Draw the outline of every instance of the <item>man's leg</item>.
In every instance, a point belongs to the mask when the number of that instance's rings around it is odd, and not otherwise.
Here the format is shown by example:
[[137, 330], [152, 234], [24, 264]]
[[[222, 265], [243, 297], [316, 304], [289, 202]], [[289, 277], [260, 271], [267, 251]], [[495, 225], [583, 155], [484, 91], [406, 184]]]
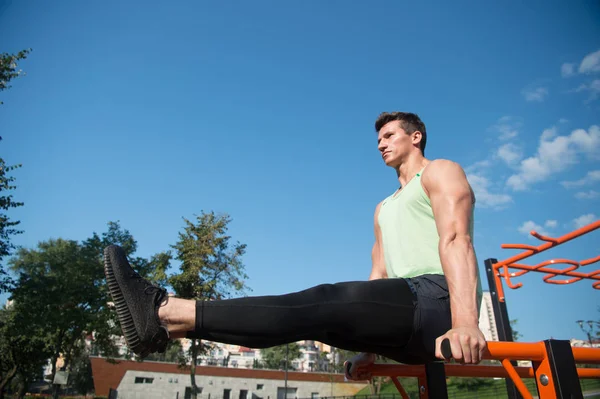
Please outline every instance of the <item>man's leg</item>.
[[123, 251], [118, 247], [112, 246], [105, 249], [105, 269], [108, 285], [116, 305], [123, 332], [131, 349], [142, 357], [157, 351], [164, 351], [170, 333], [172, 338], [187, 336], [257, 348], [271, 347], [304, 339], [317, 340], [343, 349], [379, 353], [385, 356], [391, 352], [401, 352], [413, 334], [414, 297], [405, 280], [394, 279], [326, 284], [295, 293], [275, 296], [249, 297], [215, 301], [193, 301], [176, 298], [167, 298], [164, 289], [152, 285], [137, 275], [130, 266]]

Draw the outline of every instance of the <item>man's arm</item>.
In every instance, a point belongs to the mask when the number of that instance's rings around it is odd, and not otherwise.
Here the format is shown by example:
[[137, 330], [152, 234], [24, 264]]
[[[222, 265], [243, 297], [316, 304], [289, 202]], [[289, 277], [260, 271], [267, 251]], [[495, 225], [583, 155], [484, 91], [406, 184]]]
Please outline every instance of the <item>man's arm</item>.
[[439, 237], [439, 252], [445, 276], [448, 282], [452, 319], [452, 329], [436, 340], [436, 355], [442, 359], [440, 346], [443, 339], [448, 338], [451, 344], [453, 357], [465, 363], [479, 363], [486, 345], [485, 339], [478, 326], [479, 318], [479, 310], [477, 304], [477, 264], [470, 231], [470, 227], [474, 198], [473, 193], [462, 168], [454, 162], [443, 160], [432, 161], [423, 175], [423, 185], [430, 198]]
[[375, 241], [372, 250], [372, 267], [369, 280], [388, 278], [384, 260], [382, 239], [378, 220], [381, 203], [379, 203], [376, 208], [374, 218], [374, 227]]

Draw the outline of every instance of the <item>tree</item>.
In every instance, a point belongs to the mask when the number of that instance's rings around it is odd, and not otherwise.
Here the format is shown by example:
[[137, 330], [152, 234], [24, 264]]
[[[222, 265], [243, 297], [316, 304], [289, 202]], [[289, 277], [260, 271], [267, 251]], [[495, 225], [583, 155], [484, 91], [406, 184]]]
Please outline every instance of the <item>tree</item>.
[[10, 382], [17, 379], [18, 385], [25, 384], [38, 374], [50, 355], [45, 340], [40, 332], [40, 326], [28, 320], [25, 311], [19, 303], [14, 303], [0, 310], [0, 397]]
[[[0, 91], [3, 91], [11, 87], [10, 85], [10, 81], [20, 76], [23, 72], [17, 69], [18, 63], [20, 61], [26, 59], [28, 55], [31, 51], [31, 49], [26, 49], [19, 52], [15, 54], [5, 53], [0, 53]], [[0, 105], [4, 103], [0, 100]]]
[[[131, 254], [136, 250], [137, 244], [129, 232], [122, 229], [118, 223], [111, 222], [107, 232], [100, 236], [94, 232], [92, 237], [81, 243], [73, 240], [56, 239], [40, 242], [35, 249], [19, 249], [10, 264], [12, 269], [18, 276], [11, 298], [31, 324], [40, 326], [36, 336], [42, 338], [50, 354], [52, 368], [51, 379], [56, 375], [56, 363], [59, 358], [63, 358], [65, 370], [70, 370], [76, 359], [87, 356], [81, 349], [85, 340], [91, 337], [93, 341], [93, 351], [111, 358], [118, 355], [113, 337], [121, 335], [115, 313], [110, 307], [111, 299], [106, 286], [103, 268], [103, 247], [112, 244], [120, 245]], [[139, 266], [147, 275], [154, 266], [158, 273], [163, 265], [155, 259], [163, 260], [163, 255], [157, 255], [149, 261], [141, 258], [133, 258], [132, 262]], [[54, 397], [58, 396], [58, 386], [54, 386]]]
[[[4, 159], [0, 157], [0, 259], [1, 263], [6, 256], [10, 256], [14, 246], [11, 241], [12, 236], [23, 233], [15, 227], [21, 222], [11, 220], [7, 213], [12, 208], [23, 206], [23, 203], [14, 200], [12, 195], [3, 193], [16, 189], [14, 182], [15, 178], [7, 174], [22, 166], [21, 164], [11, 165], [7, 165]], [[16, 54], [4, 53], [0, 54], [0, 91], [10, 88], [10, 81], [16, 78], [22, 74], [22, 70], [17, 70], [17, 62], [26, 58], [31, 50], [23, 50]], [[0, 264], [0, 293], [8, 291], [11, 285], [12, 281], [2, 265]], [[1, 100], [0, 104], [4, 104]]]
[[[261, 349], [262, 364], [263, 368], [280, 370], [281, 369], [285, 370], [287, 365], [287, 370], [293, 369], [291, 362], [296, 359], [300, 358], [301, 354], [300, 348], [297, 343], [290, 343], [290, 344]], [[287, 362], [285, 361], [287, 356]]]
[[185, 355], [184, 354], [182, 345], [180, 340], [168, 340], [167, 347], [164, 353], [153, 353], [146, 357], [143, 361], [157, 361], [184, 364], [186, 363]]
[[[214, 212], [206, 213], [202, 212], [194, 222], [184, 218], [184, 229], [179, 234], [178, 241], [172, 247], [175, 251], [175, 257], [180, 263], [180, 273], [171, 276], [168, 280], [177, 297], [198, 300], [209, 300], [222, 299], [243, 294], [247, 289], [245, 282], [247, 277], [241, 258], [245, 252], [246, 245], [238, 243], [230, 244], [231, 237], [226, 234], [231, 218], [226, 214], [217, 216]], [[197, 399], [197, 387], [195, 379], [195, 372], [198, 356], [206, 350], [200, 341], [192, 338], [190, 349], [190, 374], [193, 399]]]
[[517, 326], [518, 320], [519, 319], [512, 319], [514, 320], [510, 320], [510, 326], [512, 333], [512, 338], [513, 342], [519, 341], [518, 340], [521, 336], [522, 338], [522, 334], [520, 334], [518, 330], [515, 329], [516, 324]]

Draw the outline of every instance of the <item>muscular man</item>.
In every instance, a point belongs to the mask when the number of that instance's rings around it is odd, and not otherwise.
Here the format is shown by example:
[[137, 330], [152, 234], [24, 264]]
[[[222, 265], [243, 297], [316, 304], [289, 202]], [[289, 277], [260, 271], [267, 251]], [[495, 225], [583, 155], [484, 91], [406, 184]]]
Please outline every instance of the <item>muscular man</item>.
[[363, 379], [371, 377], [365, 370], [377, 354], [406, 364], [421, 364], [441, 359], [441, 340], [449, 338], [454, 359], [466, 363], [478, 363], [487, 344], [478, 326], [481, 286], [472, 240], [474, 196], [461, 166], [446, 160], [427, 160], [424, 155], [427, 136], [425, 126], [416, 114], [396, 112], [381, 114], [374, 125], [378, 134], [378, 148], [386, 165], [396, 169], [400, 188], [377, 205], [375, 212], [375, 242], [372, 253], [372, 269], [369, 280], [324, 284], [298, 292], [274, 296], [259, 296], [209, 301], [168, 298], [165, 289], [153, 285], [139, 276], [130, 266], [122, 249], [112, 245], [105, 249], [105, 274], [125, 338], [132, 351], [142, 357], [154, 352], [164, 352], [168, 339], [189, 337], [256, 348], [264, 348], [302, 340], [316, 340], [335, 347], [362, 353], [349, 361], [346, 376], [351, 379]]

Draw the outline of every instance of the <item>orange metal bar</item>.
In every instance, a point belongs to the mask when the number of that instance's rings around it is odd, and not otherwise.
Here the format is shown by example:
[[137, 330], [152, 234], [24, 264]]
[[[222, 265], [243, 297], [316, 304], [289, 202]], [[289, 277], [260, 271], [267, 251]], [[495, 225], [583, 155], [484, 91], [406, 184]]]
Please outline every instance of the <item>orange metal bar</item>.
[[533, 367], [535, 371], [535, 380], [538, 390], [540, 398], [556, 398], [556, 391], [554, 383], [554, 379], [551, 370], [550, 364], [548, 358], [544, 358], [541, 362], [533, 362]]
[[546, 357], [545, 344], [542, 342], [531, 342], [533, 343], [494, 341], [487, 343], [487, 348], [483, 356], [484, 359], [488, 359], [501, 360], [505, 359], [514, 360], [541, 360]]
[[410, 399], [406, 392], [396, 377], [397, 376], [391, 376], [391, 378], [393, 382], [403, 399]]
[[[505, 298], [501, 277], [505, 280], [510, 289], [517, 289], [522, 287], [522, 283], [513, 283], [510, 278], [520, 276], [531, 271], [543, 272], [547, 274], [543, 279], [544, 282], [554, 284], [570, 284], [585, 279], [599, 280], [592, 283], [593, 289], [600, 289], [600, 270], [588, 273], [574, 272], [581, 266], [585, 266], [600, 261], [600, 256], [577, 262], [572, 260], [564, 259], [554, 260], [543, 262], [535, 266], [531, 266], [514, 263], [533, 255], [539, 253], [600, 228], [600, 219], [583, 227], [557, 238], [544, 236], [534, 231], [529, 232], [531, 235], [541, 240], [547, 242], [538, 246], [522, 244], [502, 244], [501, 248], [518, 249], [522, 249], [522, 252], [507, 259], [498, 262], [493, 265], [495, 282], [497, 287], [499, 301], [504, 302]], [[562, 270], [550, 268], [545, 268], [548, 264], [564, 263], [572, 265]], [[574, 279], [555, 279], [558, 275], [572, 277]], [[521, 269], [517, 272], [510, 272], [508, 268]]]
[[536, 247], [534, 246], [527, 246], [519, 244], [503, 244], [501, 248], [519, 248], [526, 249], [526, 251], [511, 257], [503, 261], [498, 262], [495, 264], [498, 268], [510, 264], [528, 257], [532, 255], [546, 250], [557, 245], [567, 242], [573, 239], [597, 229], [600, 228], [600, 220], [599, 220], [557, 238], [552, 238], [539, 235], [537, 232], [533, 231], [530, 234], [537, 238], [547, 242]]
[[587, 364], [600, 364], [600, 348], [576, 347], [572, 347], [573, 355], [576, 363]]
[[511, 379], [521, 395], [522, 395], [524, 399], [533, 399], [531, 394], [517, 373], [514, 367], [507, 358], [502, 360], [502, 364]]
[[[501, 360], [502, 366], [445, 364], [446, 376], [496, 378], [510, 378], [524, 399], [533, 398], [523, 382], [521, 378], [534, 378], [538, 387], [540, 398], [554, 397], [555, 393], [554, 381], [544, 342], [536, 342], [530, 343], [493, 341], [488, 343], [483, 359]], [[419, 378], [419, 386], [423, 385], [425, 390], [420, 397], [427, 398], [428, 390], [426, 386], [425, 367], [421, 365], [392, 365], [374, 364], [369, 370], [372, 376], [389, 376], [404, 399], [409, 397], [397, 378], [399, 376]], [[576, 363], [585, 364], [600, 364], [600, 348], [572, 347], [573, 355]], [[600, 378], [600, 369], [582, 368], [576, 370], [580, 378]], [[510, 360], [531, 360], [534, 367], [515, 367], [511, 364]]]

